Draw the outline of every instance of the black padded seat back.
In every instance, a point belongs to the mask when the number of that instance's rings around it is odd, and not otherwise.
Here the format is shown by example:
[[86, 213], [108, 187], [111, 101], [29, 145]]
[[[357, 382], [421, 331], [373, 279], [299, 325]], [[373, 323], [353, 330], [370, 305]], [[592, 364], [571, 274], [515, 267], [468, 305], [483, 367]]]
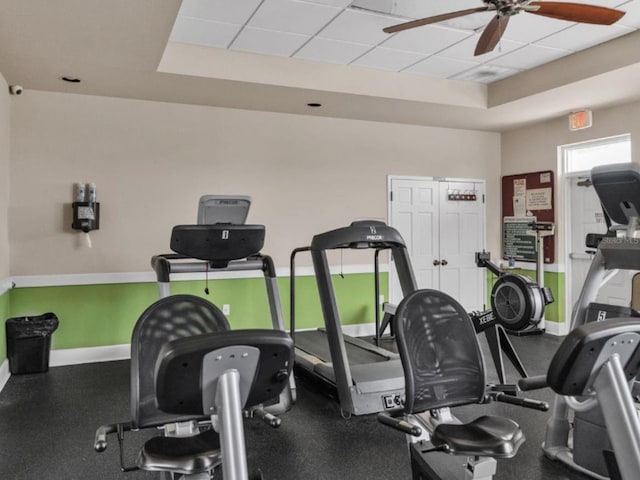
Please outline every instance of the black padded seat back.
[[404, 369], [406, 398], [404, 410], [408, 413], [417, 413], [430, 409], [474, 403], [482, 400], [485, 392], [485, 378], [484, 363], [472, 322], [464, 308], [450, 296], [435, 290], [426, 289], [415, 291], [404, 298], [398, 306], [394, 320], [398, 349]]
[[174, 295], [159, 300], [147, 308], [138, 319], [133, 331], [131, 345], [131, 411], [133, 428], [141, 428], [165, 424], [183, 420], [175, 415], [169, 415], [159, 410], [156, 402], [154, 373], [158, 356], [163, 346], [173, 340], [209, 333], [229, 330], [230, 326], [224, 314], [212, 303], [200, 297], [189, 295]]
[[597, 322], [590, 322], [579, 327], [570, 332], [560, 346], [551, 361], [547, 375], [547, 382], [550, 388], [560, 395], [573, 396], [585, 395], [595, 372], [607, 358], [616, 353], [620, 356], [626, 378], [630, 381], [640, 374], [640, 320], [633, 318], [615, 318]]
[[[254, 377], [247, 380], [248, 390], [247, 402], [241, 407], [246, 408], [267, 402], [277, 397], [287, 385], [294, 361], [294, 345], [292, 339], [286, 332], [277, 330], [253, 329], [249, 330], [226, 331], [179, 339], [168, 343], [161, 349], [156, 370], [156, 393], [159, 407], [164, 411], [179, 414], [201, 415], [205, 414], [203, 403], [203, 391], [206, 375], [203, 361], [208, 354], [224, 362], [223, 355], [230, 355], [234, 360], [233, 368], [242, 371], [242, 363], [250, 360], [243, 359], [247, 347], [253, 347], [260, 350]], [[226, 347], [240, 347], [232, 353], [222, 353]]]

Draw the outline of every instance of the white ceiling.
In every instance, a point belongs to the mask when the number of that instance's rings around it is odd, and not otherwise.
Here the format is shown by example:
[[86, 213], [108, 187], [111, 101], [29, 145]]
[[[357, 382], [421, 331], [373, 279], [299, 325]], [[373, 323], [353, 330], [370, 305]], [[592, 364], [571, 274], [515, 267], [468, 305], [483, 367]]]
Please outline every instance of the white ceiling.
[[475, 45], [484, 27], [495, 14], [483, 12], [390, 35], [383, 32], [382, 28], [408, 20], [482, 6], [480, 0], [183, 0], [170, 37], [170, 41], [218, 48], [399, 72], [484, 83], [491, 83], [640, 29], [640, 0], [584, 0], [580, 2], [619, 9], [628, 13], [613, 26], [578, 24], [522, 12], [512, 17], [502, 40], [493, 52], [477, 57], [473, 55]]
[[[161, 0], [2, 0], [0, 19], [0, 73], [9, 84], [24, 86], [24, 94], [11, 100], [17, 105], [40, 91], [187, 104], [311, 116], [492, 131], [504, 131], [563, 116], [579, 108], [601, 109], [640, 100], [640, 31], [632, 31], [640, 22], [639, 0], [623, 3], [625, 26], [595, 27], [568, 24], [524, 13], [512, 18], [499, 52], [474, 59], [475, 28], [482, 28], [486, 21], [469, 15], [443, 25], [420, 28], [389, 37], [380, 30], [399, 19], [350, 9], [346, 0]], [[396, 14], [408, 5], [433, 8], [422, 16], [479, 5], [481, 0], [367, 0]], [[549, 62], [557, 50], [568, 51], [604, 40], [596, 32], [614, 36], [622, 30], [629, 33]], [[178, 29], [171, 34], [179, 14], [177, 25], [190, 24], [189, 33], [207, 45], [178, 42]], [[63, 76], [77, 76], [83, 82], [70, 84], [61, 80]], [[588, 3], [617, 6], [619, 1], [593, 0]], [[280, 55], [255, 53], [265, 48]], [[322, 103], [322, 108], [307, 107], [311, 103]], [[532, 63], [548, 61], [532, 69]]]

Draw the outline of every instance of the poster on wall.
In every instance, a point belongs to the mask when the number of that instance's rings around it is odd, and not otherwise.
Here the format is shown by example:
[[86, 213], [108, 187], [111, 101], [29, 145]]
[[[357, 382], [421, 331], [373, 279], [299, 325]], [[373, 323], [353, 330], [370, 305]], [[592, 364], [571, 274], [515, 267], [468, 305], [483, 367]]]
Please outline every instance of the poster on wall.
[[536, 236], [531, 231], [533, 224], [536, 220], [536, 217], [516, 216], [503, 218], [503, 258], [511, 259], [522, 261], [536, 261]]
[[[507, 259], [512, 258], [519, 261], [536, 262], [536, 237], [530, 233], [532, 222], [555, 222], [554, 199], [554, 176], [552, 171], [533, 172], [502, 177], [502, 229], [503, 247], [502, 258]], [[555, 240], [553, 236], [544, 238], [545, 263], [553, 263], [555, 259]], [[529, 234], [524, 233], [527, 229]]]

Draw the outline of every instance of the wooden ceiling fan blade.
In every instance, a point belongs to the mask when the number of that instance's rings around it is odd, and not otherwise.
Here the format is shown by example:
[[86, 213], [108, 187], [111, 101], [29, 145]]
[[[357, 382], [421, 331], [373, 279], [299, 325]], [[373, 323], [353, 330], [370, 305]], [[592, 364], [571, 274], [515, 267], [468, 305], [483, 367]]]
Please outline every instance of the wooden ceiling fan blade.
[[483, 32], [476, 46], [474, 54], [476, 56], [484, 54], [493, 51], [500, 40], [508, 24], [510, 16], [496, 15], [489, 23]]
[[482, 12], [494, 9], [488, 6], [473, 8], [434, 16], [407, 22], [384, 28], [383, 31], [386, 33], [394, 33], [405, 30], [451, 19], [479, 12]]
[[562, 20], [574, 22], [605, 25], [610, 25], [614, 23], [624, 16], [626, 12], [619, 10], [593, 5], [564, 2], [542, 2], [534, 1], [525, 6], [525, 11], [535, 14]]

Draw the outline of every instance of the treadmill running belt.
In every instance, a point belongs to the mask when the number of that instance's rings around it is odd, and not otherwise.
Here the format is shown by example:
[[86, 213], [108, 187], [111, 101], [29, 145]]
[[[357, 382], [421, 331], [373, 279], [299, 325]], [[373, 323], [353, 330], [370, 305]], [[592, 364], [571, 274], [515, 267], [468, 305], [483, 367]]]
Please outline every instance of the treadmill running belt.
[[[317, 357], [325, 362], [331, 362], [331, 357], [327, 334], [323, 331], [316, 330], [310, 331], [296, 332], [295, 337], [296, 347], [308, 353]], [[353, 365], [367, 364], [388, 361], [388, 359], [373, 352], [360, 348], [345, 341], [345, 345], [350, 366]]]

